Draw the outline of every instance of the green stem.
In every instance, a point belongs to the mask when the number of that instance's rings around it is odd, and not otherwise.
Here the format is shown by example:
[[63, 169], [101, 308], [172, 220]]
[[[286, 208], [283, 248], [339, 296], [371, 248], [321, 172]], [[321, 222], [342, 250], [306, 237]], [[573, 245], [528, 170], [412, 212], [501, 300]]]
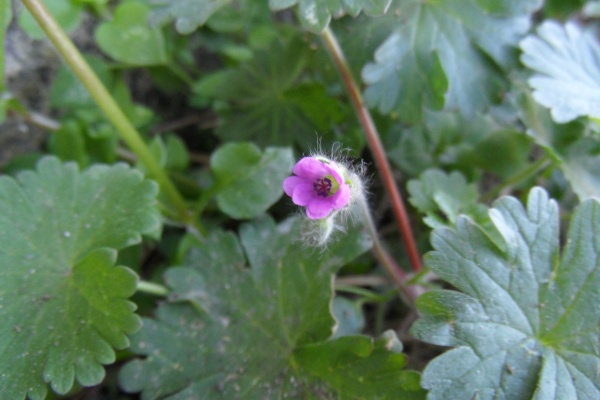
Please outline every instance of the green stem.
[[168, 69], [182, 81], [189, 86], [190, 86], [194, 84], [194, 79], [180, 66], [174, 62], [170, 62], [166, 64], [165, 64]]
[[323, 40], [342, 78], [365, 134], [367, 140], [391, 203], [411, 265], [414, 271], [418, 272], [422, 267], [421, 261], [405, 206], [397, 186], [389, 163], [378, 133], [369, 111], [364, 104], [360, 90], [351, 72], [341, 48], [335, 36], [328, 26], [321, 34]]
[[362, 297], [358, 301], [361, 303], [371, 302], [372, 303], [385, 303], [392, 299], [392, 298], [396, 296], [396, 292], [395, 290], [382, 294], [365, 289], [360, 287], [348, 285], [338, 285], [336, 282], [335, 290], [339, 292], [343, 292], [356, 295]]
[[37, 0], [22, 0], [24, 4], [77, 77], [81, 82], [118, 131], [122, 138], [145, 166], [151, 175], [158, 183], [182, 222], [201, 233], [202, 229], [189, 211], [185, 201], [169, 178], [164, 170], [153, 156], [149, 148], [91, 68], [86, 62], [81, 54], [41, 1]]
[[168, 296], [169, 290], [165, 286], [151, 282], [147, 281], [139, 280], [137, 286], [137, 291], [142, 292], [148, 294], [159, 296]]
[[407, 278], [405, 273], [395, 262], [382, 245], [372, 218], [367, 201], [363, 193], [361, 191], [357, 201], [359, 207], [366, 227], [373, 241], [373, 253], [386, 270], [398, 287], [401, 293], [409, 305], [411, 305], [414, 309], [414, 303], [418, 295], [415, 287], [408, 287], [406, 284]]

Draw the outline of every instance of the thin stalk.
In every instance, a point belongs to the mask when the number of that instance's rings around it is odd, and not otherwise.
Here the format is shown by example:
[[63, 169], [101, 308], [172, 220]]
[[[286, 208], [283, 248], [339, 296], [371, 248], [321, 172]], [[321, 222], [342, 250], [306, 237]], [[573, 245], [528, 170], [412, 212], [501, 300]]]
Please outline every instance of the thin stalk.
[[337, 39], [328, 26], [321, 34], [323, 40], [341, 76], [359, 120], [362, 126], [367, 140], [391, 203], [412, 268], [416, 272], [422, 269], [422, 265], [408, 216], [400, 193], [397, 186], [378, 133], [370, 113], [364, 104], [360, 90], [351, 72]]
[[147, 281], [139, 280], [137, 286], [137, 291], [142, 292], [148, 294], [159, 296], [164, 296], [168, 295], [169, 291], [167, 288], [162, 285]]
[[86, 62], [81, 54], [41, 1], [37, 0], [22, 0], [24, 4], [77, 77], [86, 88], [98, 105], [115, 127], [122, 138], [145, 166], [151, 175], [159, 184], [163, 192], [176, 211], [179, 219], [191, 228], [195, 228], [197, 232], [202, 232], [202, 228], [189, 211], [188, 206], [183, 198], [169, 178], [164, 170], [153, 156], [149, 148], [91, 68]]
[[357, 200], [364, 222], [373, 242], [373, 253], [386, 270], [398, 287], [402, 295], [410, 306], [414, 308], [414, 303], [417, 297], [416, 291], [406, 285], [407, 279], [405, 272], [398, 266], [382, 245], [380, 240], [367, 203], [365, 196], [361, 194]]
[[167, 68], [181, 80], [189, 86], [193, 85], [194, 81], [194, 79], [180, 66], [174, 62], [170, 62], [166, 64]]

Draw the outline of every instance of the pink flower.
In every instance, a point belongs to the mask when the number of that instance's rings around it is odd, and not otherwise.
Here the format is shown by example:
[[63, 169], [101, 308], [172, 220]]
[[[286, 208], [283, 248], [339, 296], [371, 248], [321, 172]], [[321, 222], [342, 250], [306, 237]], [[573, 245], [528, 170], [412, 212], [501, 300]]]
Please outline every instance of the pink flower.
[[291, 197], [293, 202], [297, 205], [306, 207], [307, 216], [311, 219], [321, 219], [326, 217], [334, 210], [340, 209], [347, 205], [350, 199], [351, 190], [349, 186], [340, 174], [339, 167], [332, 161], [310, 157], [304, 157], [293, 167], [293, 172], [296, 176], [291, 176], [285, 179], [283, 183], [283, 188], [286, 194]]

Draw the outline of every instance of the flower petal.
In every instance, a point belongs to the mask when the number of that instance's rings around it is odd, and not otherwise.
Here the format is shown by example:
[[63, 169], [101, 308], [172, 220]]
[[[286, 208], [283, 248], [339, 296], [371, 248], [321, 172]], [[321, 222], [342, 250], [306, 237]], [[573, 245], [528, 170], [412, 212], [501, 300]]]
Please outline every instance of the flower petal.
[[293, 193], [292, 197], [292, 201], [297, 205], [302, 206], [307, 206], [311, 200], [312, 200], [317, 196], [312, 184], [308, 183], [301, 183], [295, 187]]
[[289, 196], [292, 197], [295, 187], [302, 183], [306, 181], [307, 180], [296, 176], [290, 176], [284, 180], [283, 185], [284, 192]]
[[293, 168], [293, 173], [300, 177], [306, 178], [312, 182], [325, 176], [330, 174], [330, 170], [327, 165], [316, 159], [312, 157], [303, 157]]
[[339, 188], [335, 195], [331, 197], [330, 201], [333, 209], [338, 209], [342, 208], [348, 204], [351, 195], [351, 191], [349, 185], [345, 183], [342, 183]]
[[331, 202], [325, 199], [321, 199], [317, 197], [310, 201], [307, 207], [307, 214], [308, 218], [313, 219], [319, 219], [327, 217], [333, 209]]

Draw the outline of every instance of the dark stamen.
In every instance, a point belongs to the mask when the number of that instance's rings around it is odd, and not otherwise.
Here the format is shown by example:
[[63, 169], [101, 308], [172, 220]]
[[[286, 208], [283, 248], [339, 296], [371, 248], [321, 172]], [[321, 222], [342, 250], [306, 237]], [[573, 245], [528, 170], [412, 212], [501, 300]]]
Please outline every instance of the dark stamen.
[[313, 187], [319, 196], [326, 198], [331, 194], [332, 184], [331, 180], [328, 178], [321, 178], [323, 179], [318, 179], [313, 183]]

